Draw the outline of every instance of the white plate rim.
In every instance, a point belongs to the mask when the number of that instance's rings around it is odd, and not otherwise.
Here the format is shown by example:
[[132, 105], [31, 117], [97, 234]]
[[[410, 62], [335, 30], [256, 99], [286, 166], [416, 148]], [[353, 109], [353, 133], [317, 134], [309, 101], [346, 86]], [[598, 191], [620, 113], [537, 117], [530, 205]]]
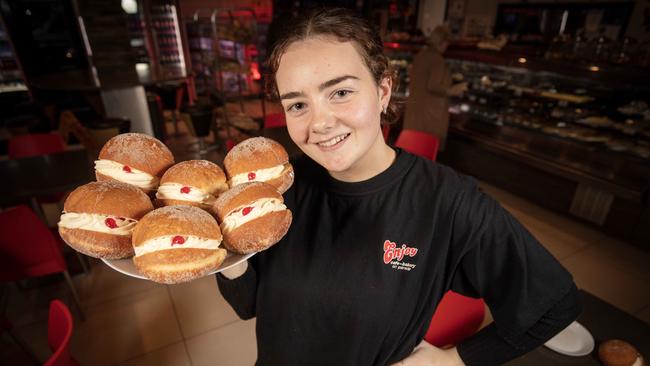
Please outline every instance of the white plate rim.
[[[137, 269], [133, 263], [133, 257], [128, 258], [113, 260], [101, 258], [101, 260], [108, 266], [114, 270], [128, 276], [146, 280], [150, 280], [150, 279], [142, 275]], [[229, 252], [226, 257], [219, 267], [215, 270], [210, 272], [206, 276], [218, 273], [243, 262], [254, 256], [257, 252], [242, 255]]]
[[[548, 348], [558, 353], [569, 356], [582, 356], [589, 355], [594, 350], [595, 344], [594, 338], [591, 334], [583, 325], [576, 321], [574, 321], [563, 330], [544, 344]], [[574, 332], [579, 338], [582, 344], [581, 348], [576, 351], [568, 350], [560, 343], [558, 339], [563, 332]]]

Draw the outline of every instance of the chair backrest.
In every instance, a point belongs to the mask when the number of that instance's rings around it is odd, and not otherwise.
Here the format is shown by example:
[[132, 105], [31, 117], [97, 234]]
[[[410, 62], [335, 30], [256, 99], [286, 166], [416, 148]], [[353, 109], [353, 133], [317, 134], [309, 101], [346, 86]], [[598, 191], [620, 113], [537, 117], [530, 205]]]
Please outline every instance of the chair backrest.
[[22, 158], [27, 157], [61, 152], [65, 150], [65, 144], [63, 139], [59, 134], [49, 133], [43, 134], [33, 134], [14, 136], [10, 138], [8, 148], [8, 155], [10, 159]]
[[274, 114], [269, 114], [265, 115], [264, 120], [264, 128], [271, 128], [282, 127], [286, 126], [286, 121], [284, 113], [272, 113]]
[[73, 319], [68, 307], [61, 301], [56, 299], [51, 301], [50, 305], [48, 323], [48, 343], [53, 353], [44, 365], [47, 366], [66, 366], [79, 365], [76, 361], [71, 358], [69, 351], [69, 345], [74, 326]]
[[37, 215], [25, 204], [0, 212], [0, 282], [7, 281], [15, 281], [31, 277], [61, 272], [67, 269], [65, 262], [60, 249], [60, 242]]
[[477, 331], [484, 320], [485, 312], [485, 305], [482, 299], [469, 298], [451, 291], [448, 291], [443, 297], [436, 310], [432, 318], [430, 325], [424, 338], [428, 342], [438, 347], [457, 344]]
[[434, 135], [424, 132], [415, 130], [405, 129], [400, 132], [400, 133], [395, 144], [396, 147], [400, 147], [407, 151], [434, 161], [436, 160], [439, 144], [439, 139]]

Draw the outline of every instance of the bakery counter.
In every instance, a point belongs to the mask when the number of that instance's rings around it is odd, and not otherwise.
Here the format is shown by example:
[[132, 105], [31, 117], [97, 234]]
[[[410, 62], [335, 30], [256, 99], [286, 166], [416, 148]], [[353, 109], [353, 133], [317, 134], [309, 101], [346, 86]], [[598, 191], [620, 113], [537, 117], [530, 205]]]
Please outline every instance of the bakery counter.
[[445, 59], [472, 61], [489, 64], [497, 66], [520, 67], [533, 71], [552, 72], [565, 75], [570, 75], [570, 77], [588, 79], [596, 82], [619, 87], [629, 87], [646, 86], [650, 81], [650, 73], [644, 69], [629, 65], [618, 65], [594, 63], [576, 60], [548, 60], [543, 57], [543, 49], [535, 47], [522, 47], [507, 45], [502, 51], [496, 51], [458, 48], [450, 47], [444, 54]]
[[628, 241], [650, 250], [650, 165], [647, 160], [610, 151], [598, 144], [585, 144], [511, 126], [491, 124], [463, 115], [452, 115], [446, 152], [439, 157], [442, 161], [466, 173], [501, 187], [548, 208], [580, 218]]

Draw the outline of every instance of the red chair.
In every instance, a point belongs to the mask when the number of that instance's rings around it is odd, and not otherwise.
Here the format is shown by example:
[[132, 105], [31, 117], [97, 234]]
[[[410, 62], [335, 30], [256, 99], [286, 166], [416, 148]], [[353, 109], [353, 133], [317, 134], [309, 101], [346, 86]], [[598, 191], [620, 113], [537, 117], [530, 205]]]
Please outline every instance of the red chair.
[[66, 263], [61, 252], [61, 242], [37, 216], [30, 208], [24, 205], [20, 205], [0, 213], [0, 282], [12, 282], [34, 277], [58, 273], [63, 273], [81, 317], [84, 318], [79, 299], [71, 278], [68, 272]]
[[485, 306], [483, 300], [466, 297], [449, 290], [444, 296], [433, 315], [430, 325], [424, 338], [428, 342], [438, 347], [450, 345], [455, 345], [473, 334], [478, 330], [484, 319], [485, 315]]
[[43, 134], [31, 134], [15, 136], [10, 138], [8, 146], [8, 155], [9, 159], [15, 159], [61, 152], [65, 151], [65, 144], [63, 139], [59, 134], [49, 133]]
[[[31, 134], [15, 136], [10, 138], [8, 146], [8, 155], [9, 159], [17, 159], [50, 154], [57, 153], [65, 151], [65, 143], [63, 139], [59, 134], [49, 133]], [[56, 203], [61, 201], [66, 193], [63, 192], [37, 198], [37, 202], [42, 203]]]
[[435, 161], [436, 159], [439, 146], [439, 139], [434, 135], [424, 132], [415, 130], [405, 129], [400, 132], [400, 133], [395, 144], [396, 147], [399, 147], [409, 152]]
[[265, 115], [264, 120], [264, 127], [265, 129], [270, 128], [274, 128], [285, 127], [286, 125], [286, 121], [284, 113], [275, 113], [271, 114]]
[[69, 345], [73, 330], [74, 325], [72, 316], [67, 306], [59, 300], [55, 299], [50, 304], [48, 323], [48, 343], [53, 353], [43, 366], [79, 366], [79, 364], [75, 359], [71, 357], [69, 350]]

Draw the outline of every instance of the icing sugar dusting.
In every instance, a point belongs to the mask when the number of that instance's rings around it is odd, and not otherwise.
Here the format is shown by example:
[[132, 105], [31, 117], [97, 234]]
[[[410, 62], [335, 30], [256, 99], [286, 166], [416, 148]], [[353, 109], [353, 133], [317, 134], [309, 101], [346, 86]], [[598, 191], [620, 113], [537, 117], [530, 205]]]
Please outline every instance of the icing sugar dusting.
[[128, 156], [128, 160], [137, 164], [148, 164], [151, 159], [151, 154], [166, 156], [171, 157], [173, 156], [170, 150], [159, 140], [154, 137], [140, 133], [124, 133], [116, 136], [110, 139], [106, 144], [102, 150], [107, 154], [117, 157], [121, 157]]
[[254, 185], [263, 184], [258, 182], [252, 182], [250, 183], [244, 183], [236, 186], [228, 190], [220, 195], [214, 205], [215, 209], [219, 212], [223, 211], [225, 205], [229, 203], [229, 201], [240, 194], [246, 189]]
[[181, 205], [177, 205], [175, 206], [166, 206], [152, 211], [144, 217], [150, 220], [156, 219], [157, 217], [164, 216], [180, 223], [186, 223], [190, 225], [208, 226], [213, 225], [211, 226], [217, 225], [216, 220], [207, 212], [197, 207]]
[[225, 157], [224, 162], [227, 166], [233, 162], [242, 159], [250, 159], [262, 154], [273, 154], [276, 159], [277, 160], [283, 163], [289, 161], [280, 156], [273, 147], [276, 146], [280, 146], [283, 151], [284, 149], [279, 143], [271, 139], [263, 137], [252, 137], [241, 142], [231, 149]]
[[95, 202], [95, 207], [97, 207], [101, 201], [105, 200], [105, 195], [116, 190], [129, 191], [135, 195], [139, 195], [143, 193], [140, 189], [132, 185], [112, 180], [102, 181], [88, 183], [88, 186], [94, 187], [92, 194], [94, 194]]
[[225, 174], [221, 168], [216, 164], [206, 160], [189, 160], [178, 163], [170, 168], [165, 174], [173, 174], [176, 176], [180, 183], [187, 184], [191, 184], [196, 174], [200, 174], [210, 179], [218, 179], [220, 174], [223, 174], [223, 178], [225, 181]]

